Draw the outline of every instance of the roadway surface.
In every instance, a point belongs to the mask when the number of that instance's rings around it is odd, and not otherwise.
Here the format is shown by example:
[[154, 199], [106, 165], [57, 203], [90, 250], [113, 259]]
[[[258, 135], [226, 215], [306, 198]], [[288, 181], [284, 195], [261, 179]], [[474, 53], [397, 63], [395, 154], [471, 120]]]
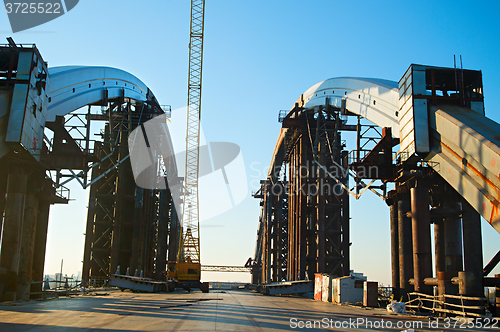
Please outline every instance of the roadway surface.
[[[461, 329], [444, 328], [442, 320], [439, 328], [430, 328], [428, 319], [420, 320], [408, 315], [391, 315], [383, 309], [367, 309], [349, 306], [342, 306], [301, 298], [291, 297], [265, 296], [246, 290], [236, 290], [226, 291], [218, 290], [206, 294], [199, 292], [178, 292], [166, 294], [148, 294], [114, 291], [98, 294], [109, 294], [98, 296], [82, 296], [44, 301], [34, 301], [21, 305], [3, 304], [0, 308], [0, 331], [173, 331], [277, 331], [302, 330], [313, 331], [324, 330], [347, 331], [402, 331], [406, 328], [397, 328], [396, 324], [418, 324], [423, 321], [423, 328], [416, 325], [415, 331], [465, 331]], [[319, 321], [324, 320], [334, 328], [298, 328], [300, 321], [305, 325], [309, 321]], [[347, 327], [348, 321], [357, 322], [361, 324]], [[479, 331], [499, 329], [466, 329]], [[365, 324], [369, 321], [373, 324], [373, 329]], [[394, 328], [386, 328], [390, 321]], [[339, 326], [344, 321], [344, 327]]]

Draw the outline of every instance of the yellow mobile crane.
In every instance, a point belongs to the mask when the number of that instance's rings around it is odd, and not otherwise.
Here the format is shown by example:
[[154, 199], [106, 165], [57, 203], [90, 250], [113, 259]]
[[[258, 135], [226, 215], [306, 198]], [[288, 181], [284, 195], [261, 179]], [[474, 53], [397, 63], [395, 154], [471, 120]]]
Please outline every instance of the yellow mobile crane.
[[201, 113], [202, 70], [204, 25], [204, 14], [205, 0], [191, 0], [191, 11], [189, 57], [188, 95], [187, 108], [186, 153], [184, 189], [182, 222], [183, 226], [182, 237], [176, 262], [169, 262], [168, 278], [174, 281], [176, 285], [187, 289], [194, 288], [199, 288], [204, 292], [208, 292], [208, 283], [200, 283], [201, 273], [199, 227], [198, 192], [199, 158], [200, 125]]

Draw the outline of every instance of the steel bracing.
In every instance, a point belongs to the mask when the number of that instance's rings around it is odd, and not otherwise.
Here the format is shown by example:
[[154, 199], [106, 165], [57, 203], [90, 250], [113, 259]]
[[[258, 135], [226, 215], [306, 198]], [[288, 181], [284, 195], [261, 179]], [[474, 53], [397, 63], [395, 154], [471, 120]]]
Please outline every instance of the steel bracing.
[[[252, 275], [254, 284], [266, 284], [283, 280], [291, 281], [312, 278], [312, 273], [321, 272], [336, 276], [349, 273], [349, 195], [357, 198], [368, 190], [373, 191], [390, 206], [392, 287], [395, 298], [409, 299], [409, 293], [422, 301], [432, 292], [432, 286], [438, 286], [438, 305], [433, 307], [435, 312], [458, 313], [451, 307], [458, 298], [467, 297], [466, 315], [484, 315], [483, 286], [499, 285], [498, 279], [486, 277], [500, 261], [498, 253], [483, 269], [482, 260], [481, 215], [500, 233], [498, 166], [500, 162], [500, 125], [484, 116], [481, 71], [411, 65], [399, 83], [375, 79], [335, 78], [316, 84], [299, 97], [290, 111], [280, 113], [279, 118], [283, 125], [275, 147], [267, 177], [253, 196], [261, 199], [261, 210]], [[340, 135], [343, 130], [357, 131], [356, 149], [347, 153]], [[274, 268], [282, 265], [280, 235], [288, 237], [286, 277]], [[280, 229], [283, 201], [278, 189], [285, 183], [288, 209], [286, 230]], [[327, 188], [329, 184], [340, 186], [342, 194], [326, 196], [322, 185]], [[358, 119], [356, 126], [346, 123], [352, 115]], [[374, 124], [361, 125], [361, 116]], [[354, 181], [354, 188], [349, 187], [349, 177]], [[435, 254], [431, 253], [433, 239], [435, 243]], [[430, 238], [433, 223], [435, 239]], [[395, 189], [387, 192], [388, 184]], [[433, 278], [433, 264], [437, 274]], [[392, 152], [398, 145], [400, 151]]]
[[[0, 300], [13, 300], [37, 296], [41, 292], [49, 209], [51, 204], [68, 202], [69, 192], [64, 185], [71, 181], [78, 182], [82, 188], [89, 188], [89, 198], [82, 277], [84, 285], [100, 285], [120, 268], [122, 274], [129, 273], [165, 280], [167, 256], [175, 258], [179, 248], [180, 227], [165, 174], [156, 173], [160, 155], [152, 155], [150, 146], [166, 145], [165, 151], [152, 151], [157, 154], [169, 150], [171, 142], [162, 108], [146, 85], [136, 77], [122, 70], [108, 67], [87, 67], [79, 66], [47, 68], [36, 47], [12, 44], [0, 47], [0, 191], [0, 214], [3, 220], [3, 239], [0, 254]], [[131, 162], [128, 140], [130, 133], [137, 128], [144, 136], [137, 148], [139, 153], [147, 153], [151, 158], [154, 178], [144, 182], [153, 184], [144, 188], [137, 186], [135, 177], [144, 170], [146, 160]], [[169, 178], [177, 178], [175, 162], [171, 157], [171, 163], [165, 168]], [[34, 77], [35, 89], [25, 89], [29, 76]], [[157, 116], [160, 120], [144, 129], [144, 124]], [[29, 287], [31, 279], [38, 282]]]
[[[128, 104], [111, 104], [106, 111], [107, 119], [102, 135], [102, 141], [95, 142], [94, 151], [95, 158], [100, 161], [98, 166], [92, 168], [84, 259], [83, 274], [83, 282], [117, 273], [118, 268], [120, 273], [140, 274], [149, 278], [162, 279], [166, 270], [169, 230], [170, 225], [172, 243], [178, 243], [178, 239], [175, 214], [169, 189], [147, 189], [136, 186], [129, 157], [129, 151], [127, 141], [131, 131], [160, 113], [158, 109], [143, 105], [137, 109]], [[178, 250], [176, 245], [173, 250]]]
[[[308, 110], [296, 106], [282, 121], [283, 127], [287, 128], [279, 158], [283, 163], [274, 165], [273, 171], [263, 183], [261, 189], [253, 196], [261, 198], [262, 209], [254, 268], [260, 276], [254, 278], [264, 283], [286, 281], [305, 280], [313, 277], [315, 273], [326, 273], [337, 276], [349, 275], [349, 202], [348, 193], [342, 189], [342, 184], [347, 186], [347, 152], [341, 138], [341, 132], [344, 128], [345, 121], [341, 118], [340, 108], [331, 107], [327, 104]], [[337, 179], [332, 178], [327, 172], [341, 174]]]

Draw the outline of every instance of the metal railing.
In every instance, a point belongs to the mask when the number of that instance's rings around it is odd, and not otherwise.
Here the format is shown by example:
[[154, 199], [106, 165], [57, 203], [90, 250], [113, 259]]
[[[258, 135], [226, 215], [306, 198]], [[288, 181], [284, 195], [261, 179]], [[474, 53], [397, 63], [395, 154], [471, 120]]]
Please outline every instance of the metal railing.
[[[467, 316], [478, 317], [482, 317], [485, 315], [477, 312], [486, 312], [487, 310], [485, 303], [487, 299], [483, 297], [474, 297], [458, 295], [449, 295], [445, 294], [440, 296], [436, 295], [436, 296], [413, 292], [408, 294], [409, 300], [406, 304], [406, 308], [409, 308], [416, 312], [420, 312], [422, 310], [426, 310], [435, 313], [443, 313], [452, 314], [465, 317]], [[470, 305], [470, 302], [478, 302], [482, 305]], [[454, 300], [456, 301], [446, 301], [450, 299]]]

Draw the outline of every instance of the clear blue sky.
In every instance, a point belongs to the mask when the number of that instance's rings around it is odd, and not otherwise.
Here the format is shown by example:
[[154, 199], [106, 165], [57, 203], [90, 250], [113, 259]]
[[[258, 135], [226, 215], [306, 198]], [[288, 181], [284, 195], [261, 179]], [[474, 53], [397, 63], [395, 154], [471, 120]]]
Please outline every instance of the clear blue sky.
[[[255, 1], [206, 0], [202, 122], [207, 141], [227, 141], [237, 143], [242, 149], [250, 183], [257, 178], [249, 166], [254, 163], [263, 170], [268, 166], [280, 126], [276, 118], [280, 109], [290, 109], [299, 95], [312, 85], [327, 78], [345, 76], [373, 77], [398, 81], [411, 63], [453, 67], [453, 54], [462, 55], [464, 68], [483, 70], [486, 115], [500, 123], [500, 110], [495, 102], [500, 90], [500, 76], [498, 21], [499, 1], [303, 1], [292, 0]], [[49, 66], [74, 65], [102, 65], [116, 67], [131, 72], [145, 82], [154, 92], [161, 104], [170, 104], [174, 110], [186, 104], [190, 3], [185, 1], [82, 0], [71, 12], [53, 21], [25, 32], [12, 34], [5, 11], [0, 14], [0, 32], [3, 37], [12, 36], [17, 43], [36, 43]], [[352, 269], [367, 274], [369, 279], [390, 284], [389, 209], [379, 198], [369, 194], [351, 205]], [[223, 214], [201, 224], [202, 264], [242, 265], [248, 257], [253, 256], [260, 203], [249, 196], [242, 204]], [[76, 199], [67, 206], [53, 207], [51, 211], [47, 252], [46, 273], [58, 272], [61, 258], [65, 261], [65, 273], [71, 274], [81, 270], [86, 213], [87, 193], [73, 186], [72, 197]], [[483, 223], [485, 261], [489, 260], [499, 248], [500, 236], [488, 223]], [[236, 280], [249, 280], [247, 275], [205, 274], [203, 279]]]

